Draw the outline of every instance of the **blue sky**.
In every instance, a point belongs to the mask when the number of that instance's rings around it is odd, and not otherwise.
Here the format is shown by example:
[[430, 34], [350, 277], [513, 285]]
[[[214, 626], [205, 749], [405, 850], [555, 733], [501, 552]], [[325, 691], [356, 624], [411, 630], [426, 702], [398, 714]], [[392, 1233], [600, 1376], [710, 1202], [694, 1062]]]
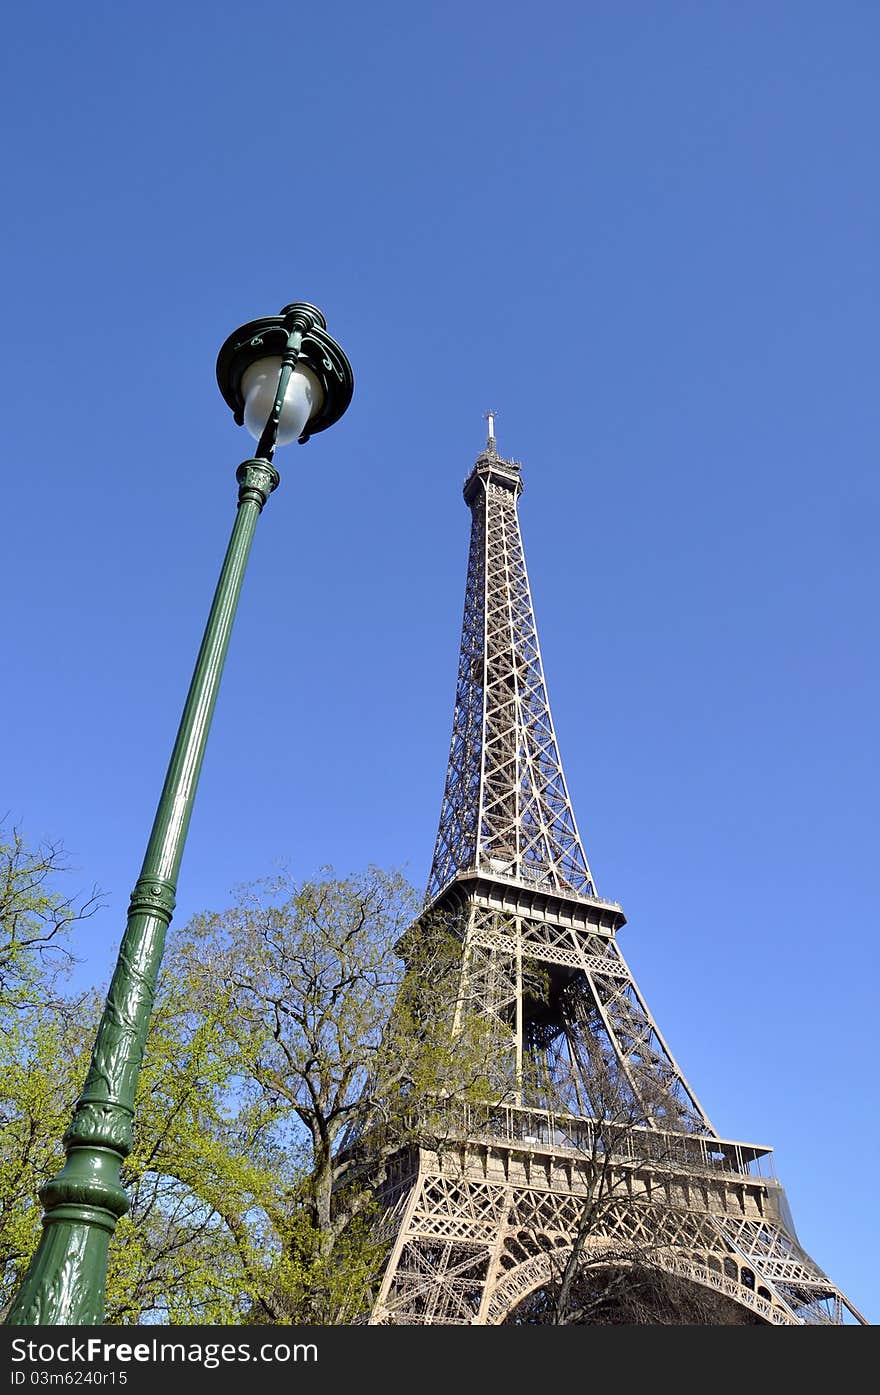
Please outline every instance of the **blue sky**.
[[299, 298], [319, 304], [355, 367], [355, 400], [337, 427], [277, 456], [283, 480], [259, 525], [181, 873], [177, 918], [224, 905], [234, 884], [288, 864], [296, 874], [398, 864], [423, 885], [432, 853], [449, 739], [470, 518], [459, 494], [495, 407], [500, 450], [523, 461], [522, 525], [554, 719], [579, 823], [600, 890], [626, 907], [621, 945], [670, 1045], [721, 1134], [773, 1145], [803, 1243], [872, 1321], [880, 1317], [876, 1275], [876, 1095], [878, 428], [878, 7], [869, 3], [645, 3], [358, 5], [49, 4], [10, 13], [0, 98], [7, 137], [4, 178], [5, 575], [2, 808], [32, 836], [64, 839], [81, 885], [105, 888], [107, 907], [78, 937], [83, 982], [108, 978], [233, 513], [235, 465], [250, 451], [213, 381], [217, 348], [236, 325]]

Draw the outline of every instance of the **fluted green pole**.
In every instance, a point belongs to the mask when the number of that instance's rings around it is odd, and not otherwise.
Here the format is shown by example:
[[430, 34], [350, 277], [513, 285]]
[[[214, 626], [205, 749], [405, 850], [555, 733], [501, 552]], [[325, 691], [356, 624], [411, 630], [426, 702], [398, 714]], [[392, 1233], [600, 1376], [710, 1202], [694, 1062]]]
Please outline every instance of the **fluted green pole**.
[[259, 513], [280, 479], [267, 459], [250, 459], [238, 467], [239, 499], [237, 514], [209, 616], [139, 878], [134, 887], [118, 959], [95, 1042], [88, 1075], [64, 1139], [67, 1157], [63, 1169], [39, 1191], [45, 1209], [42, 1238], [6, 1322], [17, 1325], [100, 1324], [103, 1320], [108, 1245], [119, 1217], [128, 1209], [128, 1198], [120, 1182], [121, 1165], [131, 1148], [135, 1096], [166, 932], [172, 918], [179, 869], [210, 725], [246, 565]]

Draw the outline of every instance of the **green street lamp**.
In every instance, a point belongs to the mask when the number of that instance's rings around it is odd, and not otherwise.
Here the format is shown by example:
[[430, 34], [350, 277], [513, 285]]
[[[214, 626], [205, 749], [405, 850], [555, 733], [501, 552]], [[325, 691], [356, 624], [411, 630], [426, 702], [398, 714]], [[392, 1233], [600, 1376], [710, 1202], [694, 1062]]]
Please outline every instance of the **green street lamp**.
[[120, 1180], [121, 1165], [131, 1149], [135, 1094], [167, 928], [172, 918], [178, 874], [209, 729], [256, 521], [280, 478], [272, 462], [276, 446], [295, 440], [303, 443], [341, 418], [353, 393], [353, 373], [345, 353], [327, 333], [324, 315], [311, 304], [293, 303], [276, 315], [250, 322], [233, 333], [222, 346], [217, 361], [218, 385], [238, 424], [244, 424], [259, 443], [255, 455], [237, 467], [238, 508], [139, 877], [134, 888], [116, 966], [96, 1038], [87, 1079], [64, 1138], [66, 1160], [62, 1170], [39, 1191], [44, 1208], [42, 1239], [5, 1322], [16, 1325], [100, 1324], [103, 1319], [108, 1245], [118, 1220], [130, 1203]]

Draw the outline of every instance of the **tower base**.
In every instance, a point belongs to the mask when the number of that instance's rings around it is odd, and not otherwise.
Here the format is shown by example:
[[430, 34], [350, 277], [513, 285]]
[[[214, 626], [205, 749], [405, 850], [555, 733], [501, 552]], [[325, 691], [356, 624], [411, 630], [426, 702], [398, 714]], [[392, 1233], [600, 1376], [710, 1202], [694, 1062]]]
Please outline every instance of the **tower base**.
[[[865, 1322], [798, 1244], [792, 1232], [784, 1192], [776, 1180], [731, 1168], [732, 1153], [720, 1162], [707, 1156], [707, 1140], [699, 1135], [677, 1137], [678, 1160], [639, 1157], [640, 1139], [603, 1168], [604, 1195], [597, 1195], [596, 1158], [586, 1156], [571, 1137], [591, 1122], [510, 1108], [492, 1110], [491, 1126], [435, 1145], [403, 1148], [391, 1161], [383, 1199], [390, 1254], [369, 1323], [393, 1325], [492, 1325], [518, 1321], [517, 1307], [538, 1291], [555, 1292], [580, 1230], [581, 1273], [629, 1268], [669, 1276], [699, 1289], [704, 1323], [738, 1321], [788, 1325]], [[755, 1150], [745, 1145], [723, 1145], [739, 1149], [743, 1168], [753, 1167]], [[733, 1304], [740, 1316], [719, 1315]]]

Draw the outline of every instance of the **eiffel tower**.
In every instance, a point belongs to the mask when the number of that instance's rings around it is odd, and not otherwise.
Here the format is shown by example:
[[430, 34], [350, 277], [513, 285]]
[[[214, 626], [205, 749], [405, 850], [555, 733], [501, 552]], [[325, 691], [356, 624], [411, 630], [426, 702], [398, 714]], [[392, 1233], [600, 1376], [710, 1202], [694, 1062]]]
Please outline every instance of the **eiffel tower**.
[[[520, 463], [498, 455], [491, 412], [488, 439], [463, 487], [472, 522], [450, 757], [424, 914], [441, 915], [454, 925], [462, 946], [460, 1003], [492, 1023], [506, 1094], [482, 1107], [462, 1104], [444, 1148], [426, 1143], [401, 1148], [390, 1165], [382, 1199], [390, 1253], [369, 1321], [374, 1324], [494, 1324], [518, 1322], [522, 1307], [554, 1282], [573, 1253], [594, 1268], [648, 1263], [671, 1281], [734, 1312], [725, 1321], [796, 1325], [862, 1323], [866, 1321], [800, 1246], [782, 1188], [773, 1175], [769, 1148], [723, 1138], [715, 1131], [652, 1016], [616, 941], [625, 917], [620, 905], [599, 895], [580, 838], [552, 723], [519, 526]], [[609, 1081], [628, 1122], [609, 1134]], [[604, 1204], [596, 1207], [597, 1158], [604, 1164]], [[594, 1221], [583, 1234], [588, 1204]]]

